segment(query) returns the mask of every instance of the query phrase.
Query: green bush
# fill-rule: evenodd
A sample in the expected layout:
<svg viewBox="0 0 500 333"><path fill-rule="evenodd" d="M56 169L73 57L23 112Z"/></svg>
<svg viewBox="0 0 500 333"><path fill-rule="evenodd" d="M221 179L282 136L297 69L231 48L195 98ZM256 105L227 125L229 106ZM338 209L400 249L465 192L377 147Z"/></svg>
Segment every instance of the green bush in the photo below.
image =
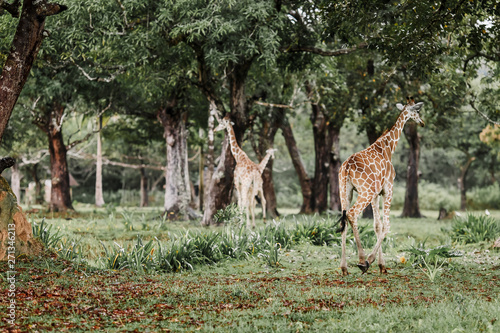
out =
<svg viewBox="0 0 500 333"><path fill-rule="evenodd" d="M453 221L452 227L450 234L453 241L466 244L495 240L500 234L500 223L492 217L484 215L477 216L469 213L464 217L455 217Z"/></svg>
<svg viewBox="0 0 500 333"><path fill-rule="evenodd" d="M467 205L469 209L475 209L479 210L488 209L500 209L500 187L499 183L495 183L487 187L477 188L470 190L468 196Z"/></svg>

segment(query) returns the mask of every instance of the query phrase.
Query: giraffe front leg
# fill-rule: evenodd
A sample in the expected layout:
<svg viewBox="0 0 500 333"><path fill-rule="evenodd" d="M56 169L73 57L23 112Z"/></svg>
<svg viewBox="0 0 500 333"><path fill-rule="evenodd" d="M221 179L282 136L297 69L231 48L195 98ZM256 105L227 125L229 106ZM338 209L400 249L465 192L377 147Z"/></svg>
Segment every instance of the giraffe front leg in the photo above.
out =
<svg viewBox="0 0 500 333"><path fill-rule="evenodd" d="M377 242L382 236L383 230L383 226L380 218L379 201L379 197L378 195L372 200L372 204L374 219L374 227L375 233L377 237ZM381 246L377 252L374 251L370 254L367 259L371 266L374 261L376 256L378 255L378 262L379 268L381 273L386 273L385 263L382 252Z"/></svg>

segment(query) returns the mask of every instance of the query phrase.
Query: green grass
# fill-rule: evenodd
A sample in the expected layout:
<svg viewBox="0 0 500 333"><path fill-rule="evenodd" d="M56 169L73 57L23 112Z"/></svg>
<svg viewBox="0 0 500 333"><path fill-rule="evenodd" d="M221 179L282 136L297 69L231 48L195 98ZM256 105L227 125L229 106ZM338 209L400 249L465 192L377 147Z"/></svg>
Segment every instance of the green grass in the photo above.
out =
<svg viewBox="0 0 500 333"><path fill-rule="evenodd" d="M106 255L102 244L110 251L120 245L128 253L136 253L130 262L140 263L148 259L148 253L135 248L139 236L143 245L151 241L158 251L158 241L166 249L181 235L205 235L226 230L221 228L202 228L195 222L166 222L159 218L159 209L109 211L78 207L79 215L61 217L47 216L45 221L66 243L76 239L88 262L68 261L49 253L36 258L18 258L16 284L17 328L23 331L145 331L262 332L339 331L344 332L500 332L500 252L486 242L469 244L453 243L446 230L451 230L453 221L437 221L437 212L424 212L428 219L399 219L399 212L391 213L391 233L384 245L389 275L380 275L375 263L364 276L356 266L357 256L353 244L348 246L349 277L342 277L340 269L340 246L335 242L325 242L321 245L306 237L293 240L286 246L275 246L286 241L269 242L260 249L263 255L243 255L209 264L200 262L189 269L174 273L151 271L142 272L129 268L116 270L99 268ZM462 257L442 258L432 279L426 266L413 265L409 259L403 264L401 257L411 258L412 253L404 250L421 246L431 250L444 245L464 253ZM281 220L282 229L272 235L287 238L287 229L296 230L299 224L303 233L313 237L315 222L321 238L329 239L324 217L287 217ZM218 240L198 240L197 246L208 248ZM2 288L0 302L3 309L8 299L6 288ZM0 311L0 329L6 329L5 311ZM373 221L361 220L360 224L367 230L372 230ZM261 236L266 234L265 227L260 220L257 229ZM0 263L4 284L6 263ZM493 211L491 215L498 219L500 211ZM41 223L41 215L32 218ZM235 240L244 235L235 233Z"/></svg>

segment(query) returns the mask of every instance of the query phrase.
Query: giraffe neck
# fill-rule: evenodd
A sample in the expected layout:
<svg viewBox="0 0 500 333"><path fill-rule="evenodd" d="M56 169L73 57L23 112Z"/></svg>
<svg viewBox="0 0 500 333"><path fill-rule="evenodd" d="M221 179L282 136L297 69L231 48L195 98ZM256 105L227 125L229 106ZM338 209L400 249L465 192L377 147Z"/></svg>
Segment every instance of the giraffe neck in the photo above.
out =
<svg viewBox="0 0 500 333"><path fill-rule="evenodd" d="M264 158L259 164L258 167L261 174L262 174L272 154L272 151L269 151Z"/></svg>
<svg viewBox="0 0 500 333"><path fill-rule="evenodd" d="M238 144L236 139L234 129L229 124L227 127L227 131L229 136L229 140L231 148L231 152L236 161L236 163L240 163L244 154L243 150L240 148Z"/></svg>
<svg viewBox="0 0 500 333"><path fill-rule="evenodd" d="M406 112L402 112L393 126L385 135L386 141L387 139L386 146L390 154L391 157L394 152L395 150L401 135L401 133L403 129L406 122L409 118L408 114Z"/></svg>

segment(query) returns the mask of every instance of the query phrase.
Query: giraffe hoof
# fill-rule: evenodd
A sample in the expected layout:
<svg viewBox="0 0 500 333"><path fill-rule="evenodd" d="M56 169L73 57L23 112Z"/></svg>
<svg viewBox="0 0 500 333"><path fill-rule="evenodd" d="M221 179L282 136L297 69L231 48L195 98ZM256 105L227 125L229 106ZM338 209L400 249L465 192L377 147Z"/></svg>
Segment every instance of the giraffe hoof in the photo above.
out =
<svg viewBox="0 0 500 333"><path fill-rule="evenodd" d="M364 261L366 262L363 264L357 264L358 268L360 268L360 270L361 270L363 274L368 270L370 265L368 261Z"/></svg>
<svg viewBox="0 0 500 333"><path fill-rule="evenodd" d="M341 267L343 277L344 276L350 275L349 274L347 268L343 267Z"/></svg>
<svg viewBox="0 0 500 333"><path fill-rule="evenodd" d="M382 274L386 274L388 273L386 267L384 265L380 264L379 265L380 273Z"/></svg>

